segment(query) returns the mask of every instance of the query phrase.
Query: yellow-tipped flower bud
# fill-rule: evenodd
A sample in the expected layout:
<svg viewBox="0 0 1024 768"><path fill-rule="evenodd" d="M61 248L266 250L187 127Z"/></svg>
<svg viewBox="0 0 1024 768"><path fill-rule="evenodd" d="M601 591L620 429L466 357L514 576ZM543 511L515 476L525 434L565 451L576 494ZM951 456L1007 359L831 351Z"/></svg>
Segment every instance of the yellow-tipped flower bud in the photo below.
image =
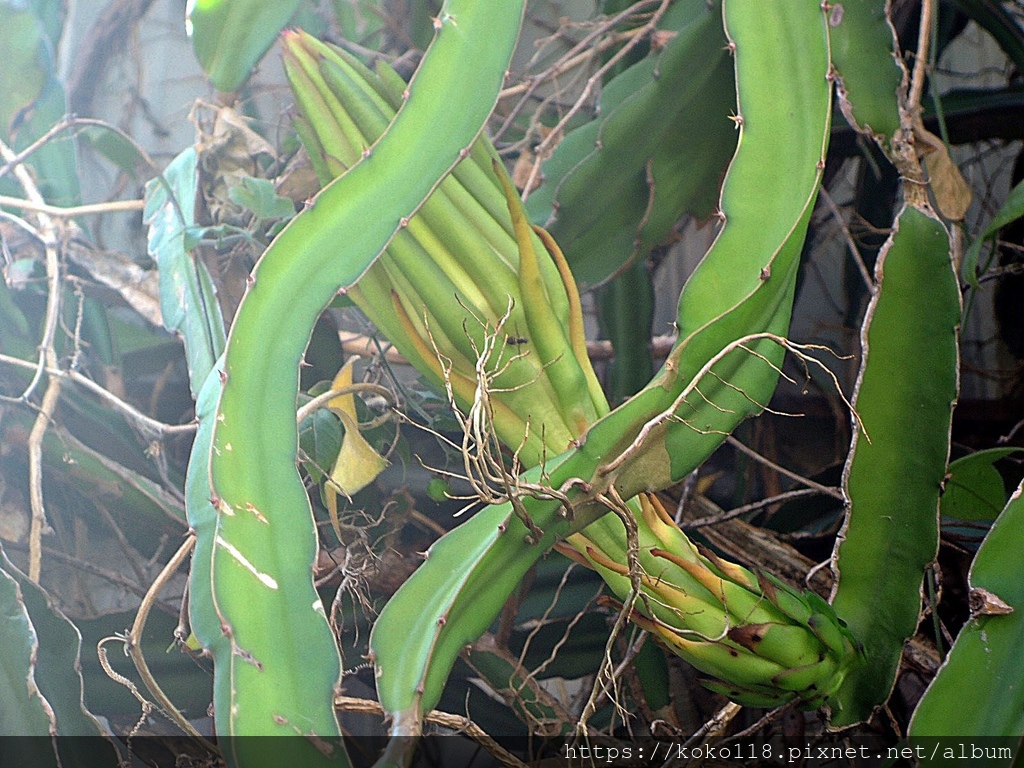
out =
<svg viewBox="0 0 1024 768"><path fill-rule="evenodd" d="M826 601L812 592L800 592L767 575L758 574L693 547L653 495L642 500L647 528L666 548L641 544L639 555L642 590L632 609L631 619L665 646L714 679L704 684L739 703L770 708L795 700L812 709L830 702L849 670L863 663L863 650ZM583 554L573 558L598 571L621 598L629 594L631 584L623 550L605 551L584 533L574 535L572 545Z"/></svg>
<svg viewBox="0 0 1024 768"><path fill-rule="evenodd" d="M526 437L519 458L526 467L538 463L545 450L560 454L597 418L607 412L607 405L585 352L578 295L556 245L528 225L521 203L488 140L482 136L395 238L390 247L348 294L406 358L440 385L446 378L460 408L469 409L479 385L489 386L495 431L505 444L517 449ZM302 33L286 33L283 42L285 67L299 108L298 131L323 184L357 163L383 133L403 100L404 83L383 64L373 73L353 57ZM481 382L480 360L491 379Z"/></svg>

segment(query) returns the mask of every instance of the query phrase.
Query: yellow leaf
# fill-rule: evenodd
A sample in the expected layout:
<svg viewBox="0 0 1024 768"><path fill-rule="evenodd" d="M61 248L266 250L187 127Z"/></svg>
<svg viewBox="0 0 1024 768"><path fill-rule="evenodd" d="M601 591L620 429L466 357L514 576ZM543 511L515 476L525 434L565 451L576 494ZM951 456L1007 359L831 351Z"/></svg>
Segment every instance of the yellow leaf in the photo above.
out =
<svg viewBox="0 0 1024 768"><path fill-rule="evenodd" d="M375 451L359 432L354 396L350 391L330 399L327 408L341 419L344 429L344 435L341 447L325 489L325 496L332 523L340 539L340 525L337 512L337 496L339 492L349 497L366 487L389 465L388 461ZM336 376L332 384L332 390L341 392L352 387L354 358L350 358Z"/></svg>
<svg viewBox="0 0 1024 768"><path fill-rule="evenodd" d="M962 221L971 203L972 195L971 188L950 156L947 148L939 138L922 127L918 127L916 136L924 145L924 164L927 170L931 189L937 206L941 214L952 221Z"/></svg>

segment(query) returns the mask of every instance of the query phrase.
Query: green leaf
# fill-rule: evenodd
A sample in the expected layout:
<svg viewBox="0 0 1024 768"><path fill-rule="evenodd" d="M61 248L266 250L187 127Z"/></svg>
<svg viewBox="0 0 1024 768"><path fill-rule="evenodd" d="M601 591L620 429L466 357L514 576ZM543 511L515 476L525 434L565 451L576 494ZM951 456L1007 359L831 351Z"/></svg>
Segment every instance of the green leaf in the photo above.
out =
<svg viewBox="0 0 1024 768"><path fill-rule="evenodd" d="M134 522L146 526L151 534L155 526L175 528L171 521L181 524L184 516L181 504L160 485L82 443L63 429L57 428L46 433L43 439L43 452L48 465L60 475L61 482L67 482L82 496L116 508L121 512L131 515Z"/></svg>
<svg viewBox="0 0 1024 768"><path fill-rule="evenodd" d="M120 132L106 126L90 125L81 129L77 135L98 153L109 160L120 169L135 177L146 164L146 159L137 145Z"/></svg>
<svg viewBox="0 0 1024 768"><path fill-rule="evenodd" d="M339 420L326 409L319 409L304 419L299 428L300 450L308 460L304 461L305 470L315 482L320 483L329 472L337 457L342 443L342 429Z"/></svg>
<svg viewBox="0 0 1024 768"><path fill-rule="evenodd" d="M99 738L107 733L98 720L86 709L81 664L81 633L57 608L49 595L12 564L0 545L0 663L0 734L6 737L87 736L92 739L0 738L0 765L63 766L67 768L106 768L118 764L113 746Z"/></svg>
<svg viewBox="0 0 1024 768"><path fill-rule="evenodd" d="M57 77L53 56L53 51L59 35L60 15L38 3L7 2L0 2L0 48L5 54L4 66L0 70L0 137L16 150L25 148L63 118L67 111L63 87ZM68 139L57 139L38 149L27 162L33 170L41 192L48 202L58 205L72 205L78 202L79 189L74 144ZM0 180L0 191L21 193L20 189L12 188L12 180Z"/></svg>
<svg viewBox="0 0 1024 768"><path fill-rule="evenodd" d="M997 596L1013 613L975 613L959 633L952 649L915 711L910 726L910 737L1001 736L1019 738L1024 734L1024 679L1020 662L1020 650L1024 642L1024 581L1020 577L1020 548L1024 535L1024 487L1022 483L1016 490L983 542L971 567L968 581L978 607Z"/></svg>
<svg viewBox="0 0 1024 768"><path fill-rule="evenodd" d="M198 176L196 149L190 147L176 157L161 176L147 182L144 221L149 227L147 248L157 264L160 277L160 301L165 327L181 336L184 342L192 394L195 398L216 360L223 351L225 343L224 323L212 281L206 267L191 251L197 227L194 217Z"/></svg>
<svg viewBox="0 0 1024 768"><path fill-rule="evenodd" d="M49 142L33 154L29 161L37 180L40 191L48 203L55 205L70 206L80 202L80 196L77 159L73 141L66 137L61 137ZM16 150L21 150L43 135L67 115L67 106L63 85L52 75L48 80L40 97L32 106L24 123L20 125L13 145Z"/></svg>
<svg viewBox="0 0 1024 768"><path fill-rule="evenodd" d="M372 45L368 40L385 26L381 15L377 11L377 0L332 0L335 16L343 37L350 40L358 40L367 45Z"/></svg>
<svg viewBox="0 0 1024 768"><path fill-rule="evenodd" d="M521 720L535 728L542 725L547 733L556 733L560 736L568 737L572 729L571 719L566 713L556 698L541 686L532 674L528 674L520 660L498 644L493 636L485 635L476 643L466 649L465 658L467 663L491 689L505 700Z"/></svg>
<svg viewBox="0 0 1024 768"><path fill-rule="evenodd" d="M687 211L706 217L715 203L719 178L735 145L735 132L727 117L733 106L731 67L725 52L725 40L716 4L690 0L676 4L666 16L662 29L675 34L666 46L613 78L603 89L598 118L567 134L543 168L544 184L528 197L527 208L534 220L544 224L563 249L576 279L585 289L600 284L621 270L632 258L641 257L670 234L672 228Z"/></svg>
<svg viewBox="0 0 1024 768"><path fill-rule="evenodd" d="M20 4L30 9L37 19L46 37L50 43L51 49L56 49L61 39L68 8L68 3L64 0L21 0ZM11 4L11 0L6 0L7 4ZM13 5L19 5L15 1Z"/></svg>
<svg viewBox="0 0 1024 768"><path fill-rule="evenodd" d="M427 484L426 492L430 499L438 503L446 501L453 492L449 483L444 478L438 477L434 477Z"/></svg>
<svg viewBox="0 0 1024 768"><path fill-rule="evenodd" d="M994 520L1004 507L1006 500L1006 490L1002 476L994 466L995 462L1021 450L1017 448L996 448L976 452L956 460L949 465L945 488L940 504L940 512L943 517L964 520Z"/></svg>
<svg viewBox="0 0 1024 768"><path fill-rule="evenodd" d="M33 14L18 4L5 2L0 5L0 48L4 53L4 67L0 69L0 134L8 141L15 117L20 112L29 108L41 95L47 80L48 69L46 65L43 30Z"/></svg>
<svg viewBox="0 0 1024 768"><path fill-rule="evenodd" d="M95 737L106 736L107 732L94 715L86 709L81 664L82 637L77 628L56 608L51 597L11 563L0 548L0 571L17 582L38 640L34 675L40 691L52 713L57 736L94 737L90 739L57 739L56 746L63 768L109 768L117 763L113 745ZM21 732L0 729L4 735L27 735Z"/></svg>
<svg viewBox="0 0 1024 768"><path fill-rule="evenodd" d="M269 180L250 177L244 177L239 185L234 186L229 189L228 196L231 201L248 209L260 220L290 218L295 214L295 205L290 199L278 195L273 183Z"/></svg>
<svg viewBox="0 0 1024 768"><path fill-rule="evenodd" d="M14 276L9 272L5 279L0 281L0 318L6 331L3 346L3 350L9 354L26 357L31 356L31 345L27 344L30 331L28 321L14 300L12 290L8 282Z"/></svg>
<svg viewBox="0 0 1024 768"><path fill-rule="evenodd" d="M186 23L196 56L214 87L223 92L234 92L247 80L253 68L264 55L300 5L301 0L191 0Z"/></svg>
<svg viewBox="0 0 1024 768"><path fill-rule="evenodd" d="M971 244L964 256L962 270L965 277L974 288L978 288L978 277L977 270L980 251L984 243L995 237L999 230L1011 223L1024 216L1024 181L1013 188L995 215L982 232Z"/></svg>
<svg viewBox="0 0 1024 768"><path fill-rule="evenodd" d="M5 557L0 569L0 620L4 629L0 636L0 698L4 703L0 710L0 733L42 736L48 735L54 726L52 715L35 678L38 648L38 638L27 609L18 580L10 571Z"/></svg>
<svg viewBox="0 0 1024 768"><path fill-rule="evenodd" d="M870 303L862 332L863 358L854 404L865 431L856 430L844 477L850 506L837 549L838 584L833 603L836 611L866 648L868 665L850 675L838 695L839 707L832 715L832 725L842 726L860 722L888 697L893 685L905 640L916 632L921 605L921 587L924 569L937 555L939 494L949 456L951 416L958 385L958 329L961 311L959 285L952 265L948 233L932 212L907 206L899 215L893 234L880 253L876 266L877 292Z"/></svg>

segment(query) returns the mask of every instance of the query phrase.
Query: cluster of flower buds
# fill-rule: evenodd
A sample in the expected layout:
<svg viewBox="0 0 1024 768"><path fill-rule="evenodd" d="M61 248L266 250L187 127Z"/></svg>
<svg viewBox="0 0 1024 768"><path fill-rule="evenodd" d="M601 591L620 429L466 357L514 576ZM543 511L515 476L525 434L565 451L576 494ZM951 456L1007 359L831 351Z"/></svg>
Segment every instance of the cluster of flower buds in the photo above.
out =
<svg viewBox="0 0 1024 768"><path fill-rule="evenodd" d="M417 369L448 388L459 407L469 408L484 382L489 390L489 416L496 434L526 468L567 449L610 409L586 353L582 314L575 284L558 247L546 232L528 224L521 204L487 138L481 136L348 295ZM862 651L825 600L697 549L653 496L641 495L626 506L636 521L638 553L631 564L624 525L611 514L570 537L559 549L600 573L614 593L626 601L637 583L641 589L631 602L632 621L711 678L706 685L745 705L772 707L797 699L811 708L829 703L851 666L862 663ZM288 33L284 39L285 67L299 107L298 130L321 182L325 184L356 163L382 134L401 105L407 85L383 63L373 72L348 54L301 33Z"/></svg>

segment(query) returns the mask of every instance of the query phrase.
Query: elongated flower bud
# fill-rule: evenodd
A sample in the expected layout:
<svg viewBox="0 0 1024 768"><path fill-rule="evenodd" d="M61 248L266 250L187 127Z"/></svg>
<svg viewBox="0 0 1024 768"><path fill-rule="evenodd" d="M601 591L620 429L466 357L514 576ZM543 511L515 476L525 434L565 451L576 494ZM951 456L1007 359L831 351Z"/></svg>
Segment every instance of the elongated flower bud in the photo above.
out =
<svg viewBox="0 0 1024 768"><path fill-rule="evenodd" d="M797 699L810 709L829 704L849 670L863 663L863 650L827 602L811 591L799 592L769 575L755 573L691 545L655 496L641 496L640 559L642 592L633 607L631 619L659 642L714 679L704 681L707 687L745 705L771 708ZM570 538L573 549L559 545L564 553L598 571L613 590L624 600L632 587L620 540L605 537L600 545L588 537L589 529Z"/></svg>
<svg viewBox="0 0 1024 768"><path fill-rule="evenodd" d="M461 406L472 404L478 383L477 363L485 349L492 358L483 362L493 373L494 426L502 441L516 449L528 434L519 459L528 466L538 462L544 450L561 452L608 408L582 343L582 320L574 287L552 241L533 232L488 139L481 137L456 167L349 294L368 317L408 360L439 383L446 378ZM303 33L292 32L283 38L285 68L300 112L297 128L323 184L355 164L382 134L403 100L404 82L382 63L374 73L343 51L328 46ZM498 343L487 343L496 334Z"/></svg>

